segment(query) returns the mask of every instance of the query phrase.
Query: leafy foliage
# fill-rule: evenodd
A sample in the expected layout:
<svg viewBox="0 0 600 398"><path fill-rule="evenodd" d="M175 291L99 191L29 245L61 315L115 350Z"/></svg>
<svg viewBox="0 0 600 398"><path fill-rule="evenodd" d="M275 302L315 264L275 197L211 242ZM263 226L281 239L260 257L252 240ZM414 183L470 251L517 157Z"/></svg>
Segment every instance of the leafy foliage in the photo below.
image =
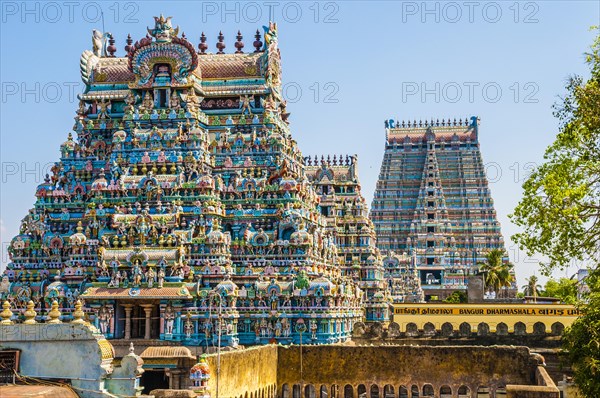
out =
<svg viewBox="0 0 600 398"><path fill-rule="evenodd" d="M479 273L484 275L484 279L485 285L488 290L497 293L504 287L510 287L515 280L513 269L513 264L503 261L505 254L503 250L495 249L489 252L486 257L486 262L480 266Z"/></svg>
<svg viewBox="0 0 600 398"><path fill-rule="evenodd" d="M600 270L596 269L586 279L590 292L586 303L582 303L577 306L582 314L571 326L566 329L563 338L563 347L566 356L569 360L574 371L574 380L585 397L592 398L600 397Z"/></svg>
<svg viewBox="0 0 600 398"><path fill-rule="evenodd" d="M537 276L533 275L526 279L528 284L523 286L523 292L525 296L529 296L536 297L540 295L541 287L538 283L538 279Z"/></svg>
<svg viewBox="0 0 600 398"><path fill-rule="evenodd" d="M561 299L562 302L568 304L576 304L577 300L577 280L568 278L560 278L559 280L551 279L546 282L542 295L546 297L552 297Z"/></svg>
<svg viewBox="0 0 600 398"><path fill-rule="evenodd" d="M444 300L444 302L449 303L459 304L460 303L466 303L468 302L468 298L466 293L462 291L455 291L449 296Z"/></svg>

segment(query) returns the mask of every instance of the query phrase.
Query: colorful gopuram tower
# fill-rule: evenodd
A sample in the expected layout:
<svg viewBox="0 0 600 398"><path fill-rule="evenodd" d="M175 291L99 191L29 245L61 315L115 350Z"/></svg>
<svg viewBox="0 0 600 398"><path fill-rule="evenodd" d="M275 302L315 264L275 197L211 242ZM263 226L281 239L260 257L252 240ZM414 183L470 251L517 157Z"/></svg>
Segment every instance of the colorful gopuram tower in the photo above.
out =
<svg viewBox="0 0 600 398"><path fill-rule="evenodd" d="M466 290L467 276L475 273L489 251L493 249L504 249L504 242L488 185L478 139L479 120L476 116L469 120L410 122L385 121L386 137L385 151L371 210L371 218L375 226L378 247L384 253L394 252L406 257L418 274L425 296L442 299L456 290Z"/></svg>
<svg viewBox="0 0 600 398"><path fill-rule="evenodd" d="M211 55L203 33L197 50L166 17L155 17L155 25L140 41L127 40L126 56L117 57L114 38L94 31L93 51L85 51L81 57L81 76L85 85L75 120L74 132L61 147L61 157L36 193L36 203L22 222L20 234L10 242L11 259L0 287L0 294L22 310L30 299L43 317L52 301L58 299L67 318L78 298L84 300L87 317L109 338L163 339L194 345L263 344L269 342L333 343L348 339L355 322L364 320L363 291L339 262L335 239L319 209L319 198L307 176L301 153L291 135L286 108L281 92L281 67L276 24L267 27L263 36L257 31L251 51L245 52L242 34L236 34L235 53L225 54L224 35L218 34L217 52Z"/></svg>
<svg viewBox="0 0 600 398"><path fill-rule="evenodd" d="M376 239L373 225L368 216L367 204L361 193L361 187L358 176L357 156L327 156L305 158L306 170L309 179L320 198L320 209L322 214L327 220L328 228L334 236L343 275L350 277L357 283L366 294L364 302L367 322L374 321L387 322L390 318L390 302L384 283L384 271L380 253L376 246Z"/></svg>

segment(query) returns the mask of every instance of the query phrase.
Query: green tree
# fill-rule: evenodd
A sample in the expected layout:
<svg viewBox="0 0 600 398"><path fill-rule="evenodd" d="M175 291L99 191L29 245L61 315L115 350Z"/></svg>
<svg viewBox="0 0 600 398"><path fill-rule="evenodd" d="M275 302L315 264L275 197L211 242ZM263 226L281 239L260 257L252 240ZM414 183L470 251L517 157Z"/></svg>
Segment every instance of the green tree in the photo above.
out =
<svg viewBox="0 0 600 398"><path fill-rule="evenodd" d="M598 262L600 255L600 36L597 35L590 52L586 54L586 61L590 68L590 76L587 80L577 75L569 79L566 86L567 93L560 104L556 105L554 113L560 123L559 131L555 141L545 152L544 163L538 166L523 185L524 195L511 217L514 223L523 228L522 232L513 236L513 240L531 255L537 253L547 256L549 261L541 265L542 272L548 276L553 270L566 268L572 260L589 261L591 270L587 281L590 291L587 303L577 304L582 314L563 334L563 348L573 367L575 380L584 396L590 398L600 398L600 269Z"/></svg>
<svg viewBox="0 0 600 398"><path fill-rule="evenodd" d="M566 329L562 339L565 355L569 360L574 371L574 380L585 397L592 398L600 397L600 270L596 269L586 279L590 291L585 304L581 302L578 306L581 313L571 326Z"/></svg>
<svg viewBox="0 0 600 398"><path fill-rule="evenodd" d="M504 262L503 258L505 254L503 250L497 249L492 249L486 256L486 262L479 267L479 274L484 275L484 280L487 291L492 291L496 293L497 297L500 290L505 287L510 287L514 280L513 265L508 262Z"/></svg>
<svg viewBox="0 0 600 398"><path fill-rule="evenodd" d="M554 279L549 279L546 283L544 287L543 295L546 297L552 297L561 299L562 302L568 304L576 304L577 300L577 282L575 279L565 278L560 278L558 281Z"/></svg>
<svg viewBox="0 0 600 398"><path fill-rule="evenodd" d="M534 299L538 297L540 295L541 287L538 283L538 279L536 275L533 275L526 279L527 283L527 284L523 286L523 292L525 296L530 296L534 297Z"/></svg>
<svg viewBox="0 0 600 398"><path fill-rule="evenodd" d="M456 303L454 304L463 303L467 303L468 299L467 294L463 291L454 291L453 293L444 300L444 302L449 303Z"/></svg>

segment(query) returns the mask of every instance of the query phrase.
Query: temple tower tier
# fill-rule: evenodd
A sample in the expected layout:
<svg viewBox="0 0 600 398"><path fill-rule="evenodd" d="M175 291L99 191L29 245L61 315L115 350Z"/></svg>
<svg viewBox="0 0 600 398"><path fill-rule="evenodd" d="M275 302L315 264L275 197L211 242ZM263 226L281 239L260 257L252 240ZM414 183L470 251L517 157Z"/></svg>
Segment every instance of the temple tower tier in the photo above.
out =
<svg viewBox="0 0 600 398"><path fill-rule="evenodd" d="M486 260L486 256L492 249L499 249L505 252L504 242L486 177L478 139L480 121L476 116L469 119L410 122L387 120L385 150L370 215L375 228L378 248L385 254L398 253L394 257L404 258L405 269L412 269L418 278L426 299L443 299L456 290L466 291L468 276L475 274ZM387 264L403 262L389 260ZM394 267L387 266L388 274Z"/></svg>
<svg viewBox="0 0 600 398"><path fill-rule="evenodd" d="M204 37L198 50L172 24L170 17L159 16L145 37L127 44L125 56L115 56L116 48L105 44L109 35L94 31L92 51L83 51L80 62L81 76L85 86L75 118L75 125L62 146L60 159L36 192L36 201L9 247L11 259L0 286L0 294L25 312L25 303L32 301L41 317L56 300L64 317L71 317L77 299L83 299L85 317L110 339L161 339L203 346L300 342L311 344L343 342L349 338L354 324L364 320L363 300L369 300L372 291L351 276L340 262L335 236L319 206L319 197L308 177L303 157L292 136L282 89L277 24L270 24L254 43L256 51L244 53L238 40L236 53L225 54L222 38L216 54L208 53Z"/></svg>

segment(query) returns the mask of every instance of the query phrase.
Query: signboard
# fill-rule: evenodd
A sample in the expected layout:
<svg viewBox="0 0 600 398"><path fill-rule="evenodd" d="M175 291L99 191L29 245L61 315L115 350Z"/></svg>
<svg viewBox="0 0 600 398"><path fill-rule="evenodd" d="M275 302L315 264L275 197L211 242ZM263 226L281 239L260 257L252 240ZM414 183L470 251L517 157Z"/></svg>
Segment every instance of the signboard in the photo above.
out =
<svg viewBox="0 0 600 398"><path fill-rule="evenodd" d="M455 315L462 316L508 316L512 315L533 316L558 316L577 317L580 313L574 306L545 306L532 304L534 305L521 306L510 305L464 306L450 307L422 305L418 306L406 306L398 305L394 306L394 315L425 315L430 316L434 315L451 316Z"/></svg>

